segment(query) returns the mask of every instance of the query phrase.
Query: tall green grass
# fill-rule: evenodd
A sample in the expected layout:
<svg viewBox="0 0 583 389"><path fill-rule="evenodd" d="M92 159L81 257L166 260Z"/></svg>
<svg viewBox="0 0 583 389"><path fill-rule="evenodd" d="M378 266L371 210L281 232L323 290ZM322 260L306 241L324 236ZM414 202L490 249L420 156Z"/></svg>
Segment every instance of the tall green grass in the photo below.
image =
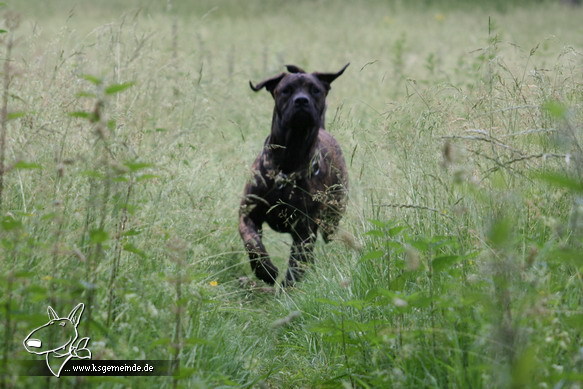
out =
<svg viewBox="0 0 583 389"><path fill-rule="evenodd" d="M582 96L580 10L555 4L475 9L434 2L428 7L379 2L357 3L322 2L229 4L200 2L188 9L186 2L108 4L86 8L64 0L41 5L25 1L10 5L2 30L3 88L7 108L1 113L3 185L0 209L0 333L2 387L450 387L576 387L581 382L582 220ZM283 64L294 63L310 70L332 71L350 60L351 66L330 91L327 127L343 146L350 173L350 202L337 242L316 245L316 262L296 289L269 291L253 279L236 227L239 198L251 164L270 127L271 97L249 92L248 83L282 71ZM64 313L81 301L87 306L79 332L89 337L93 359L170 359L181 366L176 377L27 377L13 360L34 358L20 344L31 329L45 322L47 304ZM266 230L265 245L280 265L289 255L290 238Z"/></svg>

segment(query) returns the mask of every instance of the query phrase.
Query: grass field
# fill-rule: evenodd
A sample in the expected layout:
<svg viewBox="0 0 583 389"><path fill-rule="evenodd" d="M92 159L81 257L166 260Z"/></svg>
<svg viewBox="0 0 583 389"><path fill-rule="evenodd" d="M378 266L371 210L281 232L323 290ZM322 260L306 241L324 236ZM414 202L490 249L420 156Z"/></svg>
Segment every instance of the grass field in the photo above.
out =
<svg viewBox="0 0 583 389"><path fill-rule="evenodd" d="M18 0L2 7L0 138L0 388L125 388L168 387L350 388L580 388L583 381L583 33L583 9L550 2L522 2L518 7L494 1L478 8L453 2L313 1L199 1L128 1ZM327 128L342 145L350 174L350 201L337 240L327 245L317 242L315 263L298 287L267 293L260 282L240 283L240 277L253 277L237 231L239 201L252 162L270 128L272 100L268 93L252 93L247 84L281 72L288 62L313 71L336 71L349 61L352 65L334 84L328 99ZM47 321L47 305L66 316L80 301L85 305L78 336L88 338L93 360L179 360L179 373L173 377L28 377L16 361L43 358L27 353L21 344L29 332ZM285 265L291 238L266 230L265 244L279 266Z"/></svg>

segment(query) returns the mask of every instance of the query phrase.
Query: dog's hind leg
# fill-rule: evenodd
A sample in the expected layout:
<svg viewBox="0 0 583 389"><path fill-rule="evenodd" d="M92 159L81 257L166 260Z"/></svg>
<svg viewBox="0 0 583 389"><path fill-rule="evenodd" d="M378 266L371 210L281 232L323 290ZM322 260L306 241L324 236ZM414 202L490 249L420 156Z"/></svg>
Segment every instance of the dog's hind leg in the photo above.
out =
<svg viewBox="0 0 583 389"><path fill-rule="evenodd" d="M347 195L346 184L336 184L326 190L326 200L324 201L321 216L318 223L321 228L321 234L325 243L329 243L333 235L337 232L339 223L345 211L346 207Z"/></svg>
<svg viewBox="0 0 583 389"><path fill-rule="evenodd" d="M303 231L293 234L293 242L289 261L289 265L283 285L286 287L288 286L292 286L301 279L309 263L313 262L313 250L317 235L317 227L314 223L311 228L307 228Z"/></svg>

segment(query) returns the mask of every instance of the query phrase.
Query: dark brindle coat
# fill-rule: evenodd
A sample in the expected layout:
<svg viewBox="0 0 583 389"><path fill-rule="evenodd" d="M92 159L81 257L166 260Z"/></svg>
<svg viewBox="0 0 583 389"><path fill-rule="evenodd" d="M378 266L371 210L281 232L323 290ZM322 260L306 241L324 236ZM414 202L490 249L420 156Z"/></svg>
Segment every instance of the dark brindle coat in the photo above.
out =
<svg viewBox="0 0 583 389"><path fill-rule="evenodd" d="M289 286L299 279L303 272L303 265L310 260L318 228L326 243L335 231L345 208L347 189L347 175L345 162L340 147L336 141L324 128L324 121L326 105L325 99L330 89L330 84L343 73L348 64L336 73L307 73L296 66L287 65L288 73L283 73L254 85L249 83L254 92L264 88L271 93L275 101L271 131L265 142L263 150L252 165L253 178L246 184L240 210L239 230L249 256L252 268L257 277L269 284L274 284L279 271L271 261L262 241L262 226L265 221L275 231L291 234L293 239L289 264L284 283Z"/></svg>

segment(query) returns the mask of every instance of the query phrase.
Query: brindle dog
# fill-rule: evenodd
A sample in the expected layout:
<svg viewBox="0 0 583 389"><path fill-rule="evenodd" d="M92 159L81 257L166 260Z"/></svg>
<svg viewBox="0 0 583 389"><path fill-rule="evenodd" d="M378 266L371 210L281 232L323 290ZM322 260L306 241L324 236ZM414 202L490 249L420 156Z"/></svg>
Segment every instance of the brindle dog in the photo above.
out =
<svg viewBox="0 0 583 389"><path fill-rule="evenodd" d="M249 256L252 269L257 277L267 283L273 285L278 275L278 269L272 262L262 242L262 226L265 221L275 231L292 234L293 241L287 274L283 282L284 286L293 285L303 275L305 264L311 261L313 248L319 229L325 243L336 230L345 209L348 183L346 166L339 143L324 129L326 98L332 82L344 72L348 64L336 73L307 73L295 65L287 65L288 73L282 73L254 85L250 82L251 90L258 91L264 88L272 94L275 104L270 134L265 141L263 150L252 165L253 177L246 185L240 209L239 230Z"/></svg>

